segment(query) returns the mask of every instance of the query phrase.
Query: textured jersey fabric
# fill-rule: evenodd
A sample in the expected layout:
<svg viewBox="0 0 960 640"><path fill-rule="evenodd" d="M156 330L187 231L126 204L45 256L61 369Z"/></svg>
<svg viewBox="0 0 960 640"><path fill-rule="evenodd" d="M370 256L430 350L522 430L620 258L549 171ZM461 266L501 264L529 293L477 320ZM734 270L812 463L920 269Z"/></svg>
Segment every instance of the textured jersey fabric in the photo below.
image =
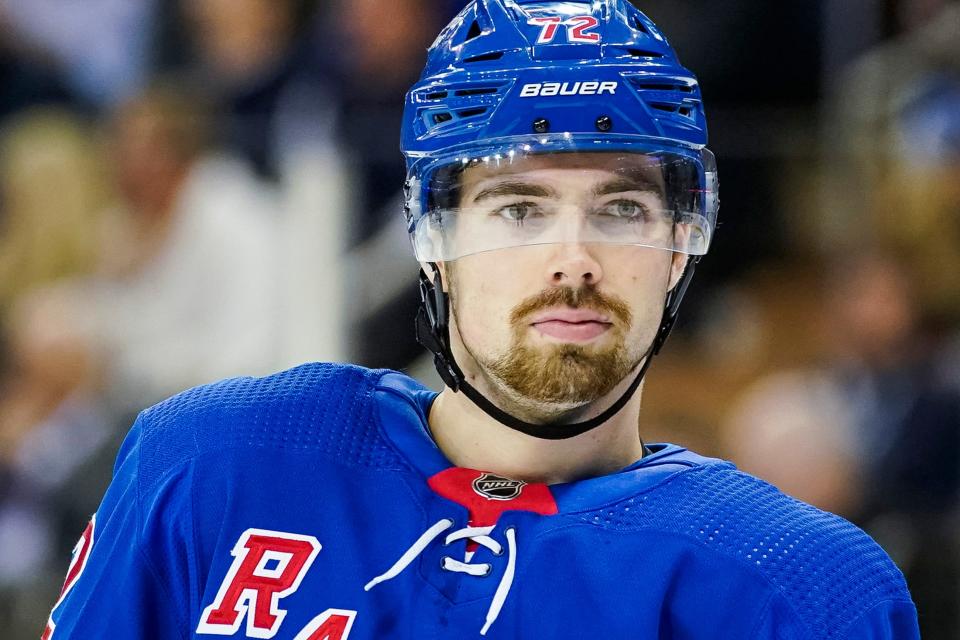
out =
<svg viewBox="0 0 960 640"><path fill-rule="evenodd" d="M263 379L234 379L186 392L141 413L120 452L111 487L74 553L65 588L45 630L45 638L187 639L229 636L307 640L441 638L766 639L918 639L916 612L899 570L867 535L843 519L798 502L721 460L705 458L672 444L651 445L652 454L612 475L548 487L451 466L429 437L425 417L435 394L399 373L339 365L310 364Z"/></svg>

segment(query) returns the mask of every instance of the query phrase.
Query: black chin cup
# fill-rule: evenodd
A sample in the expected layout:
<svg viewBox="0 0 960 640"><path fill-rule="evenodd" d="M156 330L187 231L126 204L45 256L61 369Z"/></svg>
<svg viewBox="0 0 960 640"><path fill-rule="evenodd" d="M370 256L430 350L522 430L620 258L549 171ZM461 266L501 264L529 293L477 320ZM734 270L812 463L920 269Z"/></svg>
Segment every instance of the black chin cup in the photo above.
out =
<svg viewBox="0 0 960 640"><path fill-rule="evenodd" d="M615 415L629 400L640 384L653 358L663 346L675 323L680 303L690 283L696 265L700 256L690 258L680 282L667 294L663 316L656 336L637 375L629 387L612 406L599 415L587 421L569 424L536 424L526 422L501 410L466 381L462 371L454 359L449 343L449 297L443 288L441 274L436 263L429 263L433 273L433 281L421 269L419 277L421 304L416 320L416 337L418 342L433 354L435 367L446 385L456 392L462 392L483 411L502 424L532 437L550 440L562 440L578 436L599 426Z"/></svg>

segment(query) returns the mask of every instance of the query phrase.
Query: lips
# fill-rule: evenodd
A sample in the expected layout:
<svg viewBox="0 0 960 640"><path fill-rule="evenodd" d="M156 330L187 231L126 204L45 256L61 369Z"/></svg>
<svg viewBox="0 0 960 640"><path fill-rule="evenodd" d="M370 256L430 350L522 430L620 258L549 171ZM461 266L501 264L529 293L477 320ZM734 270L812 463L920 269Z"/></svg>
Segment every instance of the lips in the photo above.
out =
<svg viewBox="0 0 960 640"><path fill-rule="evenodd" d="M589 309L577 309L566 308L547 310L536 315L530 324L542 334L565 342L585 342L593 339L603 334L612 326L609 317Z"/></svg>
<svg viewBox="0 0 960 640"><path fill-rule="evenodd" d="M552 309L541 312L533 317L532 324L554 321L573 323L591 322L610 323L609 317L587 308L560 308L558 309Z"/></svg>

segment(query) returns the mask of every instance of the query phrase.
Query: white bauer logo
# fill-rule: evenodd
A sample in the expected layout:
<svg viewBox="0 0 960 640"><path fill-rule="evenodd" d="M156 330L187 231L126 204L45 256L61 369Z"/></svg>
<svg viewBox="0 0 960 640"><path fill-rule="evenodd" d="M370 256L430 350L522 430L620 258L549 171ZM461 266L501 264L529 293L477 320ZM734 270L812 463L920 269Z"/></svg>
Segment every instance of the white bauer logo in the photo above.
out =
<svg viewBox="0 0 960 640"><path fill-rule="evenodd" d="M619 82L611 81L607 82L591 81L581 82L555 82L533 83L523 85L519 97L544 97L582 95L601 95L606 94L615 95Z"/></svg>

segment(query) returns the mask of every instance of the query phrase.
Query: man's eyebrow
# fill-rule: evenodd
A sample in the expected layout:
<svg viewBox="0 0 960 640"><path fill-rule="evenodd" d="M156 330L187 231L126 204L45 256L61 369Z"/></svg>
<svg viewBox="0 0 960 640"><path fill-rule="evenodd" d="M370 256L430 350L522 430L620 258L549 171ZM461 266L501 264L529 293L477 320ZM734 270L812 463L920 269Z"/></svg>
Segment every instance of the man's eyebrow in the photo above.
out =
<svg viewBox="0 0 960 640"><path fill-rule="evenodd" d="M663 196L663 187L642 174L638 173L637 174L626 176L619 176L615 179L597 186L594 190L594 196L600 196L633 191L648 192L653 193L659 196Z"/></svg>
<svg viewBox="0 0 960 640"><path fill-rule="evenodd" d="M525 196L532 197L553 198L557 197L557 192L551 188L536 184L520 181L506 181L498 183L480 191L473 199L474 202L502 196Z"/></svg>

